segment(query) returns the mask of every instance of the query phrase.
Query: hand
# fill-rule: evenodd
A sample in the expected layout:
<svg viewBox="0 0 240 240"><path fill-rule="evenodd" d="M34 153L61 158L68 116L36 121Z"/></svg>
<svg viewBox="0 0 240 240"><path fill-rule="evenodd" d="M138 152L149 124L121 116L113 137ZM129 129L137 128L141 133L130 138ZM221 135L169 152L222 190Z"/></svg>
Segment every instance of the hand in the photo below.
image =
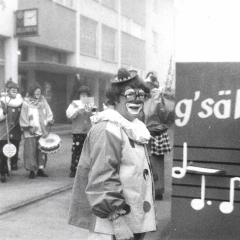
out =
<svg viewBox="0 0 240 240"><path fill-rule="evenodd" d="M85 110L84 106L82 104L81 106L77 106L79 107L77 108L79 113L86 111Z"/></svg>
<svg viewBox="0 0 240 240"><path fill-rule="evenodd" d="M46 138L49 134L50 133L45 132L43 133L42 134L42 138Z"/></svg>
<svg viewBox="0 0 240 240"><path fill-rule="evenodd" d="M48 122L48 126L52 126L54 123L54 119L53 119L49 121Z"/></svg>
<svg viewBox="0 0 240 240"><path fill-rule="evenodd" d="M36 131L37 133L38 127L32 127L29 129L29 133L32 135L35 135Z"/></svg>
<svg viewBox="0 0 240 240"><path fill-rule="evenodd" d="M127 224L125 220L124 216L119 216L117 219L113 220L113 223L114 233L117 240L134 240L134 236L131 230Z"/></svg>

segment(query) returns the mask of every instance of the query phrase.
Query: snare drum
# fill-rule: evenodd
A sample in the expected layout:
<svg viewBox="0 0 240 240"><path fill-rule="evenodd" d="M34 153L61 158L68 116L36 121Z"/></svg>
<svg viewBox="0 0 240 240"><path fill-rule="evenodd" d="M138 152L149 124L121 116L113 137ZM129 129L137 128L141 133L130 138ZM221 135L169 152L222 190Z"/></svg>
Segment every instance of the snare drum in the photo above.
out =
<svg viewBox="0 0 240 240"><path fill-rule="evenodd" d="M61 145L61 140L59 136L55 134L51 133L45 138L41 137L38 142L39 142L40 147L41 151L47 154L52 153L50 154L55 153L60 149Z"/></svg>

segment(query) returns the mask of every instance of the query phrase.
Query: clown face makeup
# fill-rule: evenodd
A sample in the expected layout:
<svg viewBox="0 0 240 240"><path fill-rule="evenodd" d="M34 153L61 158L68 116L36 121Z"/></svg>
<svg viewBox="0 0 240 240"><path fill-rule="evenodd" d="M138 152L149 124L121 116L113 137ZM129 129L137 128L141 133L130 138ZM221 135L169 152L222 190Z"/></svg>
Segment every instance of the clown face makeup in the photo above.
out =
<svg viewBox="0 0 240 240"><path fill-rule="evenodd" d="M36 89L33 95L35 99L39 99L41 96L41 91L38 87L38 89Z"/></svg>
<svg viewBox="0 0 240 240"><path fill-rule="evenodd" d="M137 89L127 88L124 92L124 93L120 95L118 104L116 102L115 108L122 116L130 121L132 121L138 117L139 117L141 112L143 108L144 101L146 97L146 96L145 92L141 89Z"/></svg>
<svg viewBox="0 0 240 240"><path fill-rule="evenodd" d="M15 99L18 92L18 89L16 88L12 88L9 90L9 94L10 98L11 98Z"/></svg>

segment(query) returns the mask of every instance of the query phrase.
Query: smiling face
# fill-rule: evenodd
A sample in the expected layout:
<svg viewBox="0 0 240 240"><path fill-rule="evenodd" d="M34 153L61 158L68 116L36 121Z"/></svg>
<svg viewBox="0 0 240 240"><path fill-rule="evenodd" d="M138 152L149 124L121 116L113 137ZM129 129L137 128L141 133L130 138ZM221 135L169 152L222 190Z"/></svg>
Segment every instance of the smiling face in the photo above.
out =
<svg viewBox="0 0 240 240"><path fill-rule="evenodd" d="M9 90L9 94L10 98L16 98L17 92L18 94L18 89L16 88L12 88Z"/></svg>
<svg viewBox="0 0 240 240"><path fill-rule="evenodd" d="M35 99L39 99L41 96L41 89L38 88L35 90L33 95Z"/></svg>
<svg viewBox="0 0 240 240"><path fill-rule="evenodd" d="M130 121L132 121L140 116L141 110L142 112L145 96L145 92L141 89L135 89L127 87L126 87L122 94L121 94L119 98L119 102L117 102L115 106L115 110L119 112L123 117Z"/></svg>

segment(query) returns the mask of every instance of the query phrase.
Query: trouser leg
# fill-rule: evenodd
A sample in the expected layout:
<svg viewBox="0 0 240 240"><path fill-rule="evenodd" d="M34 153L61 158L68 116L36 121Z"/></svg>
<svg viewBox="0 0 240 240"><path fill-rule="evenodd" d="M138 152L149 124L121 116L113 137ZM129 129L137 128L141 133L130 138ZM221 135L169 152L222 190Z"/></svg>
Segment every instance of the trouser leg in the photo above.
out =
<svg viewBox="0 0 240 240"><path fill-rule="evenodd" d="M73 140L72 153L72 157L70 170L73 172L77 172L76 171L80 157L82 150L85 139L87 135L85 134L73 134Z"/></svg>
<svg viewBox="0 0 240 240"><path fill-rule="evenodd" d="M6 175L4 174L8 173L7 162L7 158L3 153L3 148L6 143L7 145L7 141L5 140L1 140L0 143L0 174L2 175Z"/></svg>
<svg viewBox="0 0 240 240"><path fill-rule="evenodd" d="M19 149L19 145L20 141L16 140L10 140L10 141L16 148L16 153L11 159L11 167L14 168L12 167L17 166L18 159Z"/></svg>
<svg viewBox="0 0 240 240"><path fill-rule="evenodd" d="M153 155L149 157L152 165L154 180L155 188L156 195L165 193L164 192L164 155Z"/></svg>

